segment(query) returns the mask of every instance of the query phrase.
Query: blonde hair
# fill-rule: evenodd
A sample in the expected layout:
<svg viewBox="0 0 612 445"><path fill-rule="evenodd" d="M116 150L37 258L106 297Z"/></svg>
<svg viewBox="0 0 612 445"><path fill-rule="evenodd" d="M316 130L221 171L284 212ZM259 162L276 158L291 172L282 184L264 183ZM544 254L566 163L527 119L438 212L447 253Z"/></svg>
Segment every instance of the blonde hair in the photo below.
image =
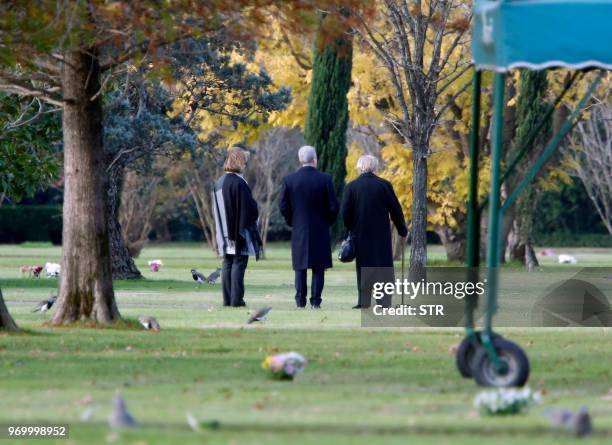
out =
<svg viewBox="0 0 612 445"><path fill-rule="evenodd" d="M378 169L378 159L371 155L363 155L358 159L357 164L357 169L360 174L374 172Z"/></svg>
<svg viewBox="0 0 612 445"><path fill-rule="evenodd" d="M245 168L247 160L247 156L245 152L241 149L237 147L230 147L228 150L228 155L223 167L225 172L242 173Z"/></svg>

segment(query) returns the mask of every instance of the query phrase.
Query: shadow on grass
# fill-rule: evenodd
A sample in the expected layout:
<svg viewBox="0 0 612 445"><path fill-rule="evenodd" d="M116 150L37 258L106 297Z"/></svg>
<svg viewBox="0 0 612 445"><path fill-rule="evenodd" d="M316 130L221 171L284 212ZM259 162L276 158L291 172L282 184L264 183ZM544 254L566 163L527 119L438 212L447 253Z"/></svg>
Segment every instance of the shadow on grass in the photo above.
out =
<svg viewBox="0 0 612 445"><path fill-rule="evenodd" d="M133 290L136 291L149 291L159 293L165 290L185 291L216 290L220 291L221 288L219 283L212 285L204 285L198 286L195 282L187 280L152 279L142 278L131 280L114 280L113 283L114 290L125 291ZM15 278L0 280L0 287L4 289L50 289L57 290L59 284L56 279L34 278ZM269 284L258 284L254 283L249 285L252 288L268 288ZM5 299L10 300L10 296L5 295Z"/></svg>
<svg viewBox="0 0 612 445"><path fill-rule="evenodd" d="M212 434L218 433L222 435L231 434L249 434L256 433L285 435L289 434L354 436L358 435L377 436L408 436L412 435L431 436L469 436L493 438L507 436L514 436L561 438L571 439L573 436L564 431L543 425L528 426L524 425L501 424L500 422L491 422L484 425L477 425L463 424L459 421L452 425L399 425L395 426L336 424L286 424L282 425L266 423L227 423L216 420L205 420L199 422L200 431ZM168 423L146 422L131 430L121 430L125 432L144 432L148 429L171 431L190 431L190 427L185 423ZM612 428L597 428L589 437L595 439L612 437ZM106 422L90 422L88 426L97 427L107 427Z"/></svg>
<svg viewBox="0 0 612 445"><path fill-rule="evenodd" d="M22 328L18 326L18 330L12 331L0 330L0 336L12 336L35 337L41 337L53 335L49 332L43 332L39 331L29 328Z"/></svg>
<svg viewBox="0 0 612 445"><path fill-rule="evenodd" d="M24 328L18 327L18 329L13 331L5 330L0 330L0 336L12 336L35 337L54 336L53 330L56 329L60 330L65 329L90 329L105 330L128 331L145 331L137 319L127 317L113 323L100 323L93 321L79 321L71 323L55 325L50 321L46 321L42 323L42 327L47 331L40 331L30 328Z"/></svg>
<svg viewBox="0 0 612 445"><path fill-rule="evenodd" d="M484 425L473 425L462 423L458 420L456 424L448 425L443 424L437 425L402 425L392 426L336 424L294 424L278 425L258 423L223 423L216 421L201 422L202 429L231 432L290 433L344 435L407 435L411 434L422 435L457 435L502 436L515 435L538 436L569 436L561 431L555 430L548 426L532 425L534 426L505 424L493 421ZM612 437L612 428L597 428L591 437Z"/></svg>
<svg viewBox="0 0 612 445"><path fill-rule="evenodd" d="M89 320L78 321L70 323L53 325L50 321L43 323L44 326L48 328L69 329L93 329L106 330L129 331L144 331L143 327L137 319L127 317L112 323L100 323L95 321Z"/></svg>

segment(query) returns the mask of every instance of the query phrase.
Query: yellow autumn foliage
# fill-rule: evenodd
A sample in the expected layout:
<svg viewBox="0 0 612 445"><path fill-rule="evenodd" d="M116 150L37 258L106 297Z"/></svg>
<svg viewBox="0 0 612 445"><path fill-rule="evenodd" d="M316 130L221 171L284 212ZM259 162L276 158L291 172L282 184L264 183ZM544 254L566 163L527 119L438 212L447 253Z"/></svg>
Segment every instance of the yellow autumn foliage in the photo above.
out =
<svg viewBox="0 0 612 445"><path fill-rule="evenodd" d="M398 115L394 94L385 70L373 55L360 45L354 45L352 83L348 96L351 124L375 127L381 147L382 169L380 174L393 184L407 219L411 220L412 192L412 152L410 147L398 142L398 135L385 122L386 110ZM198 116L204 132L221 131L227 145L254 142L272 127L303 127L307 109L311 78L309 68L302 65L311 60L311 39L307 36L286 35L275 20L271 20L268 38L261 41L253 60L247 62L254 71L264 66L277 86L291 86L293 99L286 110L271 113L267 122L255 127L240 125L236 128L226 125L222 120L204 113ZM443 123L434 131L431 140L431 153L428 159L428 221L430 230L442 226L456 226L458 216L465 215L468 190L468 163L466 146L471 120L471 95L468 89L454 100L459 113L452 113L448 109L442 119ZM543 190L552 190L571 180L567 163L561 162L550 167L537 180L537 187ZM490 119L492 74L483 74L482 123ZM354 142L349 148L346 162L348 182L357 176L356 166L357 158L367 151ZM481 153L479 197L484 199L489 185L489 163L487 153ZM562 69L548 74L551 87L550 100L562 89L566 74ZM588 85L589 75L575 85L564 103L574 106ZM470 81L473 72L469 71L455 80L445 94L454 95ZM458 47L452 55L455 60L467 57L468 48ZM508 107L516 105L516 95L506 98Z"/></svg>

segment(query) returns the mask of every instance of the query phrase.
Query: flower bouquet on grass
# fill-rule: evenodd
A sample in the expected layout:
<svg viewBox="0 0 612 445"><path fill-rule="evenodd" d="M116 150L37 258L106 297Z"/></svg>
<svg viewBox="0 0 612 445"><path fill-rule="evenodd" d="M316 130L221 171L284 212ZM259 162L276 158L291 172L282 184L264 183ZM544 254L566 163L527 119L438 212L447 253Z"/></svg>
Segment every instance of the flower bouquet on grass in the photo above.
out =
<svg viewBox="0 0 612 445"><path fill-rule="evenodd" d="M272 377L282 380L293 380L296 374L300 372L305 368L306 360L301 354L291 351L293 352L271 355L267 356L262 363L262 368L270 370Z"/></svg>
<svg viewBox="0 0 612 445"><path fill-rule="evenodd" d="M528 387L520 389L514 388L501 388L482 391L478 393L474 400L474 407L479 410L482 415L510 415L519 414L526 411L532 406L540 402L542 394L538 391L533 391Z"/></svg>

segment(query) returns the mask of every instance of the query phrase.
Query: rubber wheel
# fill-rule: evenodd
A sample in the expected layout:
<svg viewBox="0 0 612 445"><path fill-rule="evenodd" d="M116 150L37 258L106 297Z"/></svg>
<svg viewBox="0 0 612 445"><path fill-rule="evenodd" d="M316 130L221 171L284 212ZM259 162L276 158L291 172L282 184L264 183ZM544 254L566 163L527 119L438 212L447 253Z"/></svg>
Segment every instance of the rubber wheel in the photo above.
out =
<svg viewBox="0 0 612 445"><path fill-rule="evenodd" d="M474 360L477 350L481 349L480 342L480 331L475 334L476 338L476 343L475 345L472 337L465 337L458 347L456 354L456 365L462 377L467 378L473 378L473 371L475 364ZM497 334L492 334L494 338L502 338Z"/></svg>
<svg viewBox="0 0 612 445"><path fill-rule="evenodd" d="M507 371L504 373L500 373L489 358L484 347L478 348L473 359L474 366L473 370L473 374L476 381L480 386L495 387L519 387L524 385L527 381L529 377L530 367L528 358L524 351L516 344L510 341L498 337L492 339L496 351L500 360L507 365Z"/></svg>

